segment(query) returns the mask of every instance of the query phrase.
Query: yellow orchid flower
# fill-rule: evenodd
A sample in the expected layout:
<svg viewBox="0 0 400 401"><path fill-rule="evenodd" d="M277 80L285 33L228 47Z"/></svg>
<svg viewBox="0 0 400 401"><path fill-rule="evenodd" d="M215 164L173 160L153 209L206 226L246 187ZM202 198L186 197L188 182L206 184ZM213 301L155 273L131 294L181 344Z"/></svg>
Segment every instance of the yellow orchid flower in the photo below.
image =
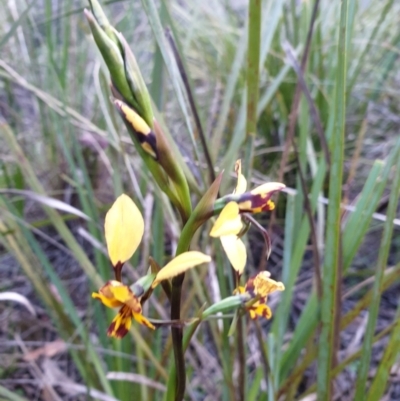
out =
<svg viewBox="0 0 400 401"><path fill-rule="evenodd" d="M201 264L210 262L211 258L209 256L197 251L190 251L180 254L172 260L154 276L154 280L140 290L141 296L136 296L129 287L116 280L112 280L108 282L96 292L92 292L92 297L99 300L106 306L110 308L120 307L118 314L113 320L107 332L109 336L120 338L126 335L130 328L132 319L134 319L139 323L148 327L148 328L155 329L154 325L142 315L141 297L144 295L150 286L154 288L162 281L173 277L186 271L191 268ZM147 278L152 276L145 276Z"/></svg>
<svg viewBox="0 0 400 401"><path fill-rule="evenodd" d="M108 335L112 337L121 338L125 336L131 327L132 318L136 320L139 323L152 329L156 329L142 314L142 307L139 298L134 295L130 288L115 280L111 280L102 287L100 288L98 293L94 292L92 293L92 297L101 301L106 306L111 308L121 307L117 315L113 320L107 332Z"/></svg>
<svg viewBox="0 0 400 401"><path fill-rule="evenodd" d="M138 247L142 239L144 231L144 223L143 218L139 210L131 198L122 193L116 200L107 213L105 219L105 235L109 257L115 270L117 280L120 280L120 275L123 264L130 259Z"/></svg>
<svg viewBox="0 0 400 401"><path fill-rule="evenodd" d="M250 192L246 192L247 186L247 181L241 171L241 160L237 160L235 164L235 172L237 176L237 183L234 192L235 199L226 204L222 210L211 231L210 236L220 239L225 252L230 262L240 276L243 272L247 258L247 253L245 245L238 235L241 231L243 227L241 220L240 214L245 212L256 213L274 209L275 205L270 199L271 195L275 192L283 189L286 185L279 183L267 183L257 187Z"/></svg>
<svg viewBox="0 0 400 401"><path fill-rule="evenodd" d="M264 271L259 273L254 277L250 278L244 286L238 287L235 291L235 293L248 293L253 299L258 298L257 302L253 302L250 306L246 306L246 310L249 312L251 320L257 319L259 316L268 319L272 318L272 311L266 303L268 298L268 295L276 291L283 291L285 288L283 282L278 282L270 278L270 272Z"/></svg>

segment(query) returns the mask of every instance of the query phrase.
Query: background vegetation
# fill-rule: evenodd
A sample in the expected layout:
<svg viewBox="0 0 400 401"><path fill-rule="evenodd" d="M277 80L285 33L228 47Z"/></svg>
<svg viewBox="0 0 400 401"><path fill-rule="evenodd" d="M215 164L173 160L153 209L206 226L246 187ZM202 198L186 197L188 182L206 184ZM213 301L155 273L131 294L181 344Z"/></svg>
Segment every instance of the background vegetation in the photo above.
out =
<svg viewBox="0 0 400 401"><path fill-rule="evenodd" d="M160 114L185 159L194 196L208 186L205 161L184 85L161 27L171 28L184 64L216 172L226 169L221 194L229 193L234 184L229 175L236 159L242 157L253 186L265 181L283 181L288 187L271 215L261 215L259 222L270 229L274 250L268 262L262 239L252 229L247 237L251 253L246 275L265 268L284 283L287 290L270 300L275 314L272 321L247 322L244 328L246 343L245 355L238 359L236 344L228 335L230 319L203 322L187 352L188 400L251 400L400 399L399 373L400 327L398 300L400 258L398 201L400 193L399 87L400 3L394 0L250 1L250 19L248 1L160 1L104 1L104 8L115 27L123 33L133 49ZM9 400L97 399L102 400L163 400L171 345L167 329L150 334L136 325L123 341L112 341L104 335L112 314L90 299L91 291L110 277L110 266L104 250L102 216L116 196L125 190L141 205L148 233L126 274L132 280L145 272L149 253L159 261L168 260L176 245L177 219L173 209L147 176L109 99L108 75L95 46L82 11L87 5L77 1L3 0L0 4L0 302L0 395ZM206 229L196 240L216 256L214 266L191 272L186 279L183 312L192 317L200 307L229 295L233 287L229 265L217 241L210 241ZM168 305L161 293L152 299L145 314L157 318L168 317Z"/></svg>

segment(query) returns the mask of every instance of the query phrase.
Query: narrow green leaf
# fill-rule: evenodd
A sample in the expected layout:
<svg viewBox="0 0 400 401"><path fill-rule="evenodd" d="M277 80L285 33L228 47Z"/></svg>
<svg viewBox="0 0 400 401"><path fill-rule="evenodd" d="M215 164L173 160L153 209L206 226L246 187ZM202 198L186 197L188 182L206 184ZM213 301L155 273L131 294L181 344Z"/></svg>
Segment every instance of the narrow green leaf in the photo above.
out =
<svg viewBox="0 0 400 401"><path fill-rule="evenodd" d="M370 306L367 326L364 338L362 356L360 362L356 384L355 400L364 398L367 383L367 378L370 366L374 333L381 299L383 279L392 242L393 228L393 221L396 216L396 213L400 196L400 158L398 155L396 168L394 172L394 180L390 195L387 213L378 258L377 269L374 282L372 300ZM378 373L375 378L371 388L374 392L369 392L368 399L370 401L374 400L378 401L383 395L385 384L390 373L390 369L396 358L399 352L400 332L396 326L389 343L391 347L386 348L384 357L378 369ZM393 341L397 347L393 348Z"/></svg>
<svg viewBox="0 0 400 401"><path fill-rule="evenodd" d="M337 53L338 61L335 84L336 88L334 109L335 121L335 126L331 143L331 152L332 156L329 186L329 203L327 217L327 235L325 251L325 261L323 269L323 294L321 302L321 333L319 341L317 384L317 397L319 401L331 400L331 371L335 349L335 339L337 306L337 287L341 266L341 206L344 156L346 106L347 47L346 46L348 4L348 0L343 0L341 4L341 12L339 30L339 36Z"/></svg>
<svg viewBox="0 0 400 401"><path fill-rule="evenodd" d="M14 22L8 31L0 40L0 51L3 47L14 34L18 28L23 23L25 19L28 15L28 13L33 6L35 5L36 1L37 0L33 0L25 9L20 15L18 19ZM3 7L3 11L4 13L4 9Z"/></svg>

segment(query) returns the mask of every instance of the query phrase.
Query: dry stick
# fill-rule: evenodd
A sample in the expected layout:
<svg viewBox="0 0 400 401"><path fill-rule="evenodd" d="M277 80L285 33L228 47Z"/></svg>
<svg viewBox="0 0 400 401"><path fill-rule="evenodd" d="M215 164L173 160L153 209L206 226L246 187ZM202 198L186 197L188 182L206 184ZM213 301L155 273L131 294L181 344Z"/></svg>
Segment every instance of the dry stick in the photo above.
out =
<svg viewBox="0 0 400 401"><path fill-rule="evenodd" d="M189 103L194 119L197 130L200 137L201 143L206 161L209 173L210 184L214 182L216 177L208 147L207 142L195 103L192 91L189 82L188 76L184 67L183 62L178 50L170 29L166 29L165 34L170 46L177 64L178 69L187 94Z"/></svg>
<svg viewBox="0 0 400 401"><path fill-rule="evenodd" d="M313 249L314 268L315 272L316 290L318 299L321 299L322 293L322 282L320 268L320 257L317 244L316 232L310 200L308 196L309 191L305 180L303 170L301 166L297 144L295 139L293 136L292 143L296 159L302 190L304 194L304 205L309 220L310 228L311 241ZM330 159L329 150L323 130L319 115L305 81L303 72L297 62L292 48L289 43L285 43L283 46L295 72L296 72L298 78L298 82L309 104L311 114L318 131L324 151L327 164L329 169Z"/></svg>
<svg viewBox="0 0 400 401"><path fill-rule="evenodd" d="M289 127L280 165L278 182L282 182L284 174L285 167L287 163L290 145L291 143L295 152L299 175L304 196L305 208L309 219L315 271L317 296L320 298L322 294L322 285L320 269L320 259L317 244L315 228L310 202L308 196L308 191L299 159L297 147L294 136L298 113L301 91L303 91L308 98L312 116L314 120L322 145L329 170L330 159L329 152L319 116L310 94L305 83L304 77L304 73L307 62L310 49L314 25L319 4L319 0L315 0L309 30L307 36L306 47L299 67L293 54L289 58L298 77L298 80L289 118ZM269 230L271 230L274 224L276 215L275 209L271 215ZM266 254L263 253L260 265L265 263ZM287 45L285 50L289 47Z"/></svg>
<svg viewBox="0 0 400 401"><path fill-rule="evenodd" d="M304 199L304 207L305 207L310 226L310 232L311 242L313 250L314 269L316 289L317 296L320 301L322 294L322 281L320 267L320 257L317 244L317 239L315 227L310 200L308 196L308 190L307 185L305 181L304 175L299 158L299 154L295 138L293 138L292 144L294 148L294 152L296 156L297 166L301 185L303 193L305 194Z"/></svg>
<svg viewBox="0 0 400 401"><path fill-rule="evenodd" d="M287 136L283 150L278 177L278 182L282 182L284 177L284 171L287 164L290 146L293 141L296 123L297 121L301 90L299 80L298 80L295 91L295 93L289 117L289 124L287 134ZM310 49L313 31L320 0L315 0L309 28L306 41L306 45L301 62L301 71L304 73L307 62ZM271 214L269 229L271 232L276 219L276 209L274 209ZM265 255L263 255L260 263L265 263Z"/></svg>
<svg viewBox="0 0 400 401"><path fill-rule="evenodd" d="M354 153L352 157L349 169L347 180L344 186L344 191L343 202L346 206L349 202L349 194L350 188L355 176L358 165L363 144L363 140L365 136L367 129L368 124L367 115L365 115L361 124L359 134L356 141L356 145Z"/></svg>
<svg viewBox="0 0 400 401"><path fill-rule="evenodd" d="M276 390L274 387L274 379L272 376L272 371L271 367L269 363L268 356L264 346L265 342L263 338L262 331L260 324L258 320L253 320L253 321L255 328L256 336L259 343L261 358L261 360L263 367L265 375L265 378L271 377L271 379L270 383L272 387L272 390L273 394L276 394Z"/></svg>
<svg viewBox="0 0 400 401"><path fill-rule="evenodd" d="M314 122L317 133L319 137L328 167L331 165L330 158L328 143L325 136L321 120L319 114L305 80L304 75L304 71L298 63L295 51L294 50L290 43L286 41L283 44L283 48L290 63L292 64L292 68L294 69L298 79L298 83L306 98L307 102L309 106L311 116Z"/></svg>

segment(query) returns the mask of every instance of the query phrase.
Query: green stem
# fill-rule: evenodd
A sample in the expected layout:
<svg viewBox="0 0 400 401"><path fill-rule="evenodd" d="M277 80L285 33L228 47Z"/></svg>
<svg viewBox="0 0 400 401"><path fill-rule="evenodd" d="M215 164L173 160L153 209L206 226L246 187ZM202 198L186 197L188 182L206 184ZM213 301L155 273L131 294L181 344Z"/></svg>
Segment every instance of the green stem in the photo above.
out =
<svg viewBox="0 0 400 401"><path fill-rule="evenodd" d="M253 162L254 142L257 130L257 109L259 97L259 75L260 53L261 23L262 5L261 0L250 0L248 14L248 43L246 84L247 90L247 104L246 127L246 134L247 138L245 146L245 155L243 169L245 176L250 176Z"/></svg>
<svg viewBox="0 0 400 401"><path fill-rule="evenodd" d="M169 382L169 385L175 385L175 394L173 399L176 401L181 401L184 397L186 377L183 343L183 329L179 327L172 327L171 330L174 354L176 379ZM171 320L180 319L182 286L185 274L182 274L172 279L171 300ZM186 224L183 227L180 238L177 245L176 256L188 251L192 239L196 229L195 222L195 215L192 213ZM168 400L172 399L172 395L168 399Z"/></svg>
<svg viewBox="0 0 400 401"><path fill-rule="evenodd" d="M181 401L183 398L185 390L186 375L184 355L182 339L183 339L183 329L179 327L172 327L171 330L175 363L176 368L175 393L175 401ZM184 273L172 279L171 306L171 320L180 319L182 285L184 278Z"/></svg>
<svg viewBox="0 0 400 401"><path fill-rule="evenodd" d="M318 354L317 399L323 401L332 400L332 369L336 366L337 332L337 314L340 313L338 292L342 270L341 249L342 245L341 220L342 216L341 209L345 138L346 104L347 60L348 54L346 37L348 25L347 24L349 1L343 0L341 4L341 11L337 52L337 66L336 70L334 116L335 124L331 142L331 150L332 158L329 182L329 204L327 214L327 230L325 250L325 258L322 275L323 279L323 288L320 308L321 332L319 339Z"/></svg>
<svg viewBox="0 0 400 401"><path fill-rule="evenodd" d="M245 401L246 374L246 355L244 341L244 326L243 317L239 317L237 325L237 335L238 357L239 365L238 390L238 394L237 399L240 401Z"/></svg>

